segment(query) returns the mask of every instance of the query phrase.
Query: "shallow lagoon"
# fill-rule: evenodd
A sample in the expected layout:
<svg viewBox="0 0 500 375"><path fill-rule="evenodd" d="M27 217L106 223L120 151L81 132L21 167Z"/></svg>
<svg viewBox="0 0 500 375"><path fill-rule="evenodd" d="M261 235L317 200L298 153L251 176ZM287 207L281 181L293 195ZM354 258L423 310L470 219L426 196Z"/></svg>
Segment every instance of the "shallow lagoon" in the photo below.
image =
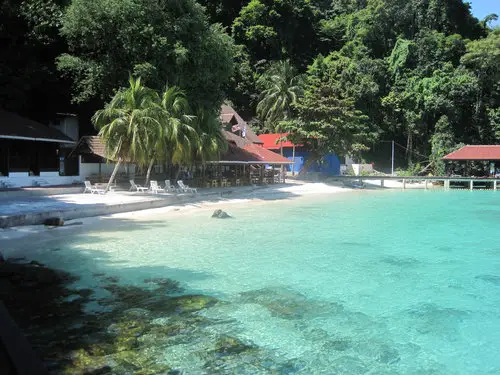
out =
<svg viewBox="0 0 500 375"><path fill-rule="evenodd" d="M215 206L229 210L236 218L228 220L210 219L208 210L155 216L143 221L109 220L110 225L95 225L70 231L54 230L46 240L31 245L27 257L82 276L75 286L96 289L85 311L94 318L106 313L106 330L115 335L113 345L125 345L121 355L108 362L115 373L167 373L164 366L153 367L152 360L182 374L240 373L311 374L491 374L500 369L500 242L497 234L500 221L500 197L497 192L477 191L385 191L381 192L358 192L325 197L302 198L245 205ZM176 298L183 295L206 295L217 299L206 301L191 300L181 306ZM168 294L169 303L151 305L151 295ZM117 359L132 353L141 353L142 357L127 358L129 368ZM26 247L26 240L9 246L8 255L12 255L16 246ZM110 353L90 352L89 356L105 357ZM165 278L180 283L176 284L160 285ZM135 345L127 347L131 335ZM78 358L72 363L86 362Z"/></svg>

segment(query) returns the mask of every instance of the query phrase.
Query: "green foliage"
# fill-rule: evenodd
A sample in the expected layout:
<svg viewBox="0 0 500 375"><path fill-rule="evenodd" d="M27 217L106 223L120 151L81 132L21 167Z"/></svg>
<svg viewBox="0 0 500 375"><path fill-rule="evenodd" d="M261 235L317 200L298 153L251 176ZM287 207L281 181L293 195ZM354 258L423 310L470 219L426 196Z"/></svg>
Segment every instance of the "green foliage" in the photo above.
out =
<svg viewBox="0 0 500 375"><path fill-rule="evenodd" d="M97 111L91 120L99 131L99 135L105 142L107 155L112 160L118 160L116 170L120 161L127 160L133 162L143 167L148 165L147 180L154 161L158 160L173 165L189 165L195 160L205 160L211 157L217 156L219 151L225 149L225 143L220 130L220 122L216 120L216 114L208 112L200 107L195 116L191 115L189 106L184 93L177 86L166 87L160 96L156 91L144 86L139 79L129 78L129 87L120 89L109 103L102 109ZM114 172L108 185L113 181Z"/></svg>
<svg viewBox="0 0 500 375"><path fill-rule="evenodd" d="M451 126L446 116L442 116L436 124L434 133L431 137L431 153L430 160L433 167L434 175L439 176L445 176L445 164L443 160L441 160L444 156L455 150L456 142Z"/></svg>
<svg viewBox="0 0 500 375"><path fill-rule="evenodd" d="M296 143L302 143L311 150L316 159L330 152L335 152L343 155L348 154L356 156L362 151L366 149L369 142L373 140L373 136L367 123L367 117L355 108L355 100L339 85L339 73L331 59L319 56L308 70L303 97L295 105L296 116L293 120L282 122L285 129L290 132L289 138Z"/></svg>
<svg viewBox="0 0 500 375"><path fill-rule="evenodd" d="M271 64L269 67L262 75L257 82L258 86L262 89L261 98L257 106L257 113L260 119L270 131L280 132L280 122L289 120L291 116L292 106L296 104L298 99L302 94L302 78L291 65L289 61L282 61Z"/></svg>
<svg viewBox="0 0 500 375"><path fill-rule="evenodd" d="M224 144L216 129L217 112L223 100L230 100L245 117L258 117L263 131L285 127L316 152L358 153L378 163L387 156L377 155L377 150L365 151L376 140L393 140L406 146L405 154L397 154L397 160L410 165L430 157L434 167L439 170L439 155L450 147L447 140L453 134L453 142L473 143L500 143L500 28L490 28L493 13L480 22L470 14L470 4L457 0L177 0L0 0L0 39L3 48L0 57L0 107L20 112L36 119L44 119L56 112L71 111L70 99L78 105L74 110L93 112L125 85L130 75L142 78L142 83L159 93L166 86L179 88L175 97L189 102L195 113L186 110L179 118L184 125L186 143L176 151L176 159L183 161L212 158ZM192 153L187 139L193 140L189 128L194 129L202 146ZM287 72L276 73L277 61L289 61ZM305 77L306 87L301 91L299 82L292 82L289 77Z"/></svg>
<svg viewBox="0 0 500 375"><path fill-rule="evenodd" d="M83 102L97 97L103 99L108 97L127 80L128 74L141 74L146 84L157 90L161 89L166 83L179 86L185 92L191 103L213 109L220 105L224 97L224 90L232 73L233 45L228 35L218 25L209 25L202 8L193 0L178 1L174 0L157 1L149 0L74 0L66 11L63 20L62 33L67 41L70 52L59 57L58 62L59 69L73 78L75 90L74 98L75 102Z"/></svg>
<svg viewBox="0 0 500 375"><path fill-rule="evenodd" d="M68 111L68 83L59 77L54 61L57 55L65 51L65 46L59 35L59 27L65 0L0 0L0 44L2 48L0 55L0 107L7 110L14 111L41 121L47 121L55 112Z"/></svg>
<svg viewBox="0 0 500 375"><path fill-rule="evenodd" d="M320 15L313 6L314 2L307 0L251 0L241 11L239 16L234 21L232 28L235 42L245 46L250 56L250 61L254 64L261 60L271 61L289 59L294 66L304 68L316 53L320 42L316 28Z"/></svg>

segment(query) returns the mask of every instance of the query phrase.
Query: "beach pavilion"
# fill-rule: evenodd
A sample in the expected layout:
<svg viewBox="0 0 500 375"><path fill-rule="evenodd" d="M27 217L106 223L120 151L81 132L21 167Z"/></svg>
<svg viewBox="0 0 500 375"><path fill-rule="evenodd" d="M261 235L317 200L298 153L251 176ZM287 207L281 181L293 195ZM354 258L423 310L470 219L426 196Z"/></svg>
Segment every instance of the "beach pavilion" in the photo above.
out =
<svg viewBox="0 0 500 375"><path fill-rule="evenodd" d="M213 187L233 185L264 184L285 183L285 176L281 171L281 167L290 165L294 162L259 145L254 143L247 139L239 136L230 131L221 130L228 144L228 150L220 155L219 160L207 161L202 174L202 179L206 187Z"/></svg>
<svg viewBox="0 0 500 375"><path fill-rule="evenodd" d="M467 145L443 157L442 160L446 162L447 170L449 174L457 174L460 170L464 176L475 175L481 175L491 177L495 177L500 174L496 172L498 167L500 170L500 145Z"/></svg>

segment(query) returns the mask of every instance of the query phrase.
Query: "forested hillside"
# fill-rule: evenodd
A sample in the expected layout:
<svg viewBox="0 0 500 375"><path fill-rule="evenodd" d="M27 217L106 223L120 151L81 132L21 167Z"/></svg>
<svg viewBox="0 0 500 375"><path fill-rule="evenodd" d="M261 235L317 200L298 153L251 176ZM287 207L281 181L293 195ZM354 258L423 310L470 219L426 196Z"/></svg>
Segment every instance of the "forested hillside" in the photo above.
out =
<svg viewBox="0 0 500 375"><path fill-rule="evenodd" d="M387 160L387 154L381 141L395 141L400 145L398 159L401 166L432 162L436 173L440 172L439 158L460 144L500 144L500 29L490 26L495 14L481 21L472 16L468 5L458 0L200 0L0 0L0 38L4 47L0 59L0 107L42 119L52 112L70 110L89 116L114 94L117 88L127 85L129 75L140 77L145 84L160 91L166 84L176 85L185 91L191 104L215 115L220 103L226 99L261 131L289 131L291 137L307 145L319 155L329 151L356 156L370 161Z"/></svg>

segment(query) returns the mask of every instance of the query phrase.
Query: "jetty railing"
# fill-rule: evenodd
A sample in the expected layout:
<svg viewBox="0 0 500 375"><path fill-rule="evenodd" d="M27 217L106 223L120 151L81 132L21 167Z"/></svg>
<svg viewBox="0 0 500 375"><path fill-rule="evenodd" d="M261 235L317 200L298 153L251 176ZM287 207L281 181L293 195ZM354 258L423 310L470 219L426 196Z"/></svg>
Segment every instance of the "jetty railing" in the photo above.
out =
<svg viewBox="0 0 500 375"><path fill-rule="evenodd" d="M361 182L366 181L380 181L380 186L385 187L385 181L398 181L402 182L402 189L406 189L407 183L416 182L424 182L424 188L429 189L429 183L437 182L442 183L445 190L449 190L453 188L452 183L460 183L464 184L466 189L473 190L480 187L483 188L486 186L491 185L491 189L497 191L499 179L482 177L461 177L417 176L342 176L336 176L335 179L342 181L351 181L349 182L357 181Z"/></svg>

